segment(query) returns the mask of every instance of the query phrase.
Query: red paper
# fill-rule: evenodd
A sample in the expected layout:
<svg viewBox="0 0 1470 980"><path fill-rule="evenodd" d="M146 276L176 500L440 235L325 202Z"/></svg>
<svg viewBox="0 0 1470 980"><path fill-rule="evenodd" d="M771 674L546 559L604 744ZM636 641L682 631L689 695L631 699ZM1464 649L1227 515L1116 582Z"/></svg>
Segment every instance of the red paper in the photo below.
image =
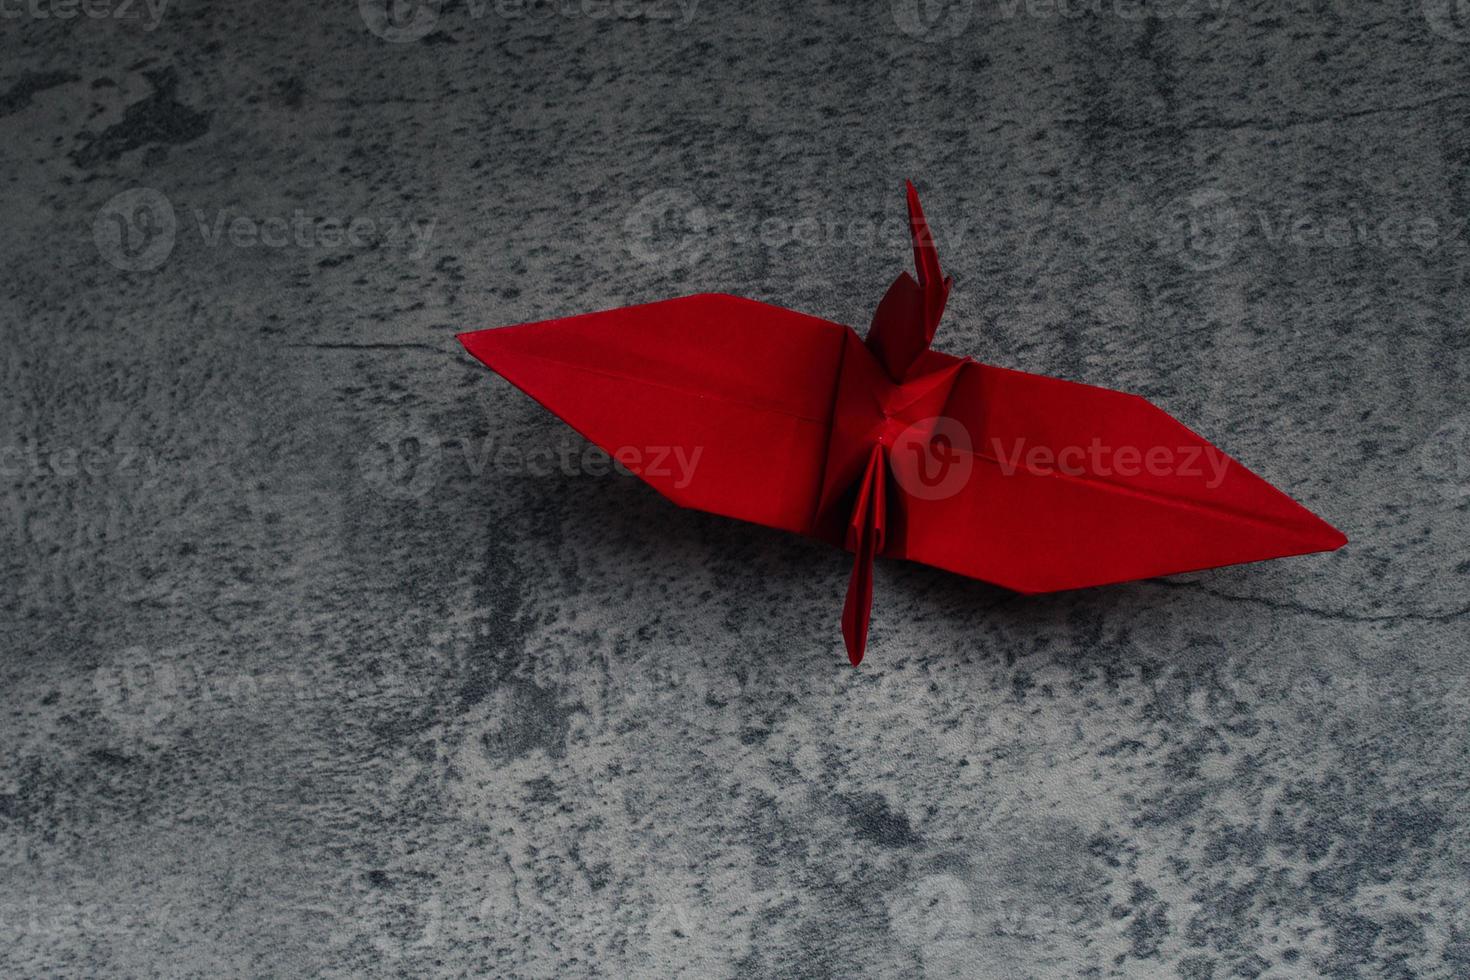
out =
<svg viewBox="0 0 1470 980"><path fill-rule="evenodd" d="M676 504L811 536L846 549L856 556L841 621L849 657L856 666L866 648L874 556L910 559L1028 593L1078 588L1339 548L1345 536L1150 403L1135 395L987 365L928 349L950 291L911 184L908 199L918 277L901 274L880 302L865 342L848 326L735 296L708 294L460 335L466 350L610 453L698 460L693 467L650 466L639 476Z"/></svg>

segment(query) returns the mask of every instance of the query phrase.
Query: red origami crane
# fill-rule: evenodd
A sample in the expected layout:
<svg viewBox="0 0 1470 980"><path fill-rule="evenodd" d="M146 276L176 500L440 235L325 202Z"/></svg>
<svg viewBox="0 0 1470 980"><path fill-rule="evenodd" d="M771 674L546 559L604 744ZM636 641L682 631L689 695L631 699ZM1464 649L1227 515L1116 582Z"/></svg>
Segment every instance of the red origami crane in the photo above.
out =
<svg viewBox="0 0 1470 980"><path fill-rule="evenodd" d="M850 661L861 663L868 633L874 556L911 559L1028 594L1064 590L1339 548L1346 536L1156 407L1136 395L1001 368L929 350L953 280L944 277L915 189L907 185L917 278L901 273L878 305L866 341L842 324L734 296L709 294L460 335L469 352L629 467L678 505L804 534L846 549L855 557L841 621ZM692 468L637 464L671 456L696 463Z"/></svg>

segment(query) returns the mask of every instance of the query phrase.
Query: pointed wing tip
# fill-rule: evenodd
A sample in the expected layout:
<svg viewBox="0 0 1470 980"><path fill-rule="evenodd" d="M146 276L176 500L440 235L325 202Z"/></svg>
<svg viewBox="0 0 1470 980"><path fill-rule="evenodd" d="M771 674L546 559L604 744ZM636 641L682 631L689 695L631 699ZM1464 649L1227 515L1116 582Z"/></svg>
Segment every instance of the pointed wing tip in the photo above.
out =
<svg viewBox="0 0 1470 980"><path fill-rule="evenodd" d="M1322 544L1321 551L1330 552L1338 550L1349 543L1349 539L1345 533L1324 521L1320 540Z"/></svg>
<svg viewBox="0 0 1470 980"><path fill-rule="evenodd" d="M1349 543L1348 537L1341 531L1317 517L1315 525L1303 533L1299 532L1295 537L1282 539L1282 547L1275 552L1254 560L1269 560L1335 552Z"/></svg>
<svg viewBox="0 0 1470 980"><path fill-rule="evenodd" d="M1306 514L1308 526L1306 530L1304 544L1310 549L1300 553L1304 554L1334 552L1349 543L1349 539L1345 533L1300 503L1293 500L1300 512Z"/></svg>
<svg viewBox="0 0 1470 980"><path fill-rule="evenodd" d="M499 345L492 339L491 335L497 332L494 328L484 330L468 331L457 334L456 338L460 343L467 354L485 366L499 373L498 369L493 361L498 360L497 356Z"/></svg>
<svg viewBox="0 0 1470 980"><path fill-rule="evenodd" d="M487 328L483 329L462 331L454 336L466 349L473 349L473 345L483 344L488 338L498 330L503 328Z"/></svg>
<svg viewBox="0 0 1470 980"><path fill-rule="evenodd" d="M514 350L518 339L524 337L523 328L541 327L544 323L527 323L493 327L461 332L455 336L467 352L493 370L498 370L492 362L492 358L497 358Z"/></svg>

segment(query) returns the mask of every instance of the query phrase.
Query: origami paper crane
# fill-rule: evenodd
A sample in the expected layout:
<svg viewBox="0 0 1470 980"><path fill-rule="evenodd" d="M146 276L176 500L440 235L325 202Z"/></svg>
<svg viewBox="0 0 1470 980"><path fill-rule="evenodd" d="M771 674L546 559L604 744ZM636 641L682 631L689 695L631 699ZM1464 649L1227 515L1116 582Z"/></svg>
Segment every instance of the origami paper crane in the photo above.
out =
<svg viewBox="0 0 1470 980"><path fill-rule="evenodd" d="M460 335L466 350L622 462L675 504L814 537L855 554L841 624L850 661L859 664L866 646L876 556L914 560L1028 594L1073 589L1339 548L1346 536L1159 409L1136 395L997 367L929 349L953 281L945 278L913 185L907 187L917 277L901 273L878 305L865 341L848 326L731 295L706 294ZM691 468L651 464L659 455L697 461Z"/></svg>

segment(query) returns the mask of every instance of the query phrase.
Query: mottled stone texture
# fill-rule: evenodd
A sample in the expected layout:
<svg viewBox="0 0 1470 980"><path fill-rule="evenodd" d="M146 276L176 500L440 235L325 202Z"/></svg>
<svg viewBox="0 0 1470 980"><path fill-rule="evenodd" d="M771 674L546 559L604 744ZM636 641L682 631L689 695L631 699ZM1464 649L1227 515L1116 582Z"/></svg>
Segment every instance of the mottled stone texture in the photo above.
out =
<svg viewBox="0 0 1470 980"><path fill-rule="evenodd" d="M0 971L8 975L188 975L1446 977L1470 973L1469 332L1470 19L1450 0L1196 0L1142 8L1129 1L894 0L893 4L452 1L433 7L201 0L46 6L6 6L0 73L0 592ZM904 177L918 181L956 287L938 344L955 354L1143 393L1350 534L1341 553L1032 599L919 567L880 562L869 660L850 669L836 628L849 561L811 542L674 508L633 478L608 473L568 428L460 353L454 332L707 290L739 293L862 326L909 254L898 229Z"/></svg>

